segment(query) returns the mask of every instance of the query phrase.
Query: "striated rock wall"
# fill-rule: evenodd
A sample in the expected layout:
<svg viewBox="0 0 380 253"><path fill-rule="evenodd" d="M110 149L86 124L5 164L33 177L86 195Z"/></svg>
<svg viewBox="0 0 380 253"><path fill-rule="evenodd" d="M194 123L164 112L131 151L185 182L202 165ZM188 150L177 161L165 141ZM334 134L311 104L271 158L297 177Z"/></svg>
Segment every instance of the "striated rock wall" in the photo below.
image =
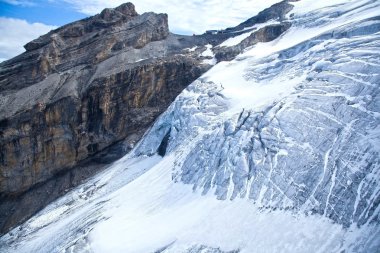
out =
<svg viewBox="0 0 380 253"><path fill-rule="evenodd" d="M157 116L162 112L187 84L204 72L205 68L190 59L178 57L151 64L139 66L122 72L94 80L81 98L65 97L51 104L38 104L32 108L14 116L1 121L0 179L0 192L4 195L11 195L27 190L32 186L49 178L61 170L73 167L80 161L104 149L112 143L122 140L128 136L148 127Z"/></svg>

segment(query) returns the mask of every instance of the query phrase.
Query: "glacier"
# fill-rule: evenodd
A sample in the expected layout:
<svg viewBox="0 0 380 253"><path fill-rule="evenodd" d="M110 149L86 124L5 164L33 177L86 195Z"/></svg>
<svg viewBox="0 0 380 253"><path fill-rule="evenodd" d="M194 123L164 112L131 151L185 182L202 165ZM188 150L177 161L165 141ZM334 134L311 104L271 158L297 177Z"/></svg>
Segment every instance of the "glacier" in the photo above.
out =
<svg viewBox="0 0 380 253"><path fill-rule="evenodd" d="M293 26L276 40L249 47L232 61L218 63L181 93L132 151L107 169L53 203L22 225L0 238L0 252L143 252L179 253L324 252L380 252L380 88L380 2L375 0L342 1L318 1L305 0L291 3L295 7L286 17ZM207 55L211 52L212 48L207 46Z"/></svg>

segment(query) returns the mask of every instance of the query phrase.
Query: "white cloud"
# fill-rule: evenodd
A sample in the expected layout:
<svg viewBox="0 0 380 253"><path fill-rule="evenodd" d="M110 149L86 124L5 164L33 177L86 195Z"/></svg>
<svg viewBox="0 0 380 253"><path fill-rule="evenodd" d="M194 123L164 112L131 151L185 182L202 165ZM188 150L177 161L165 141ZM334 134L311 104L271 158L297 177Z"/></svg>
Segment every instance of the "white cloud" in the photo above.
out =
<svg viewBox="0 0 380 253"><path fill-rule="evenodd" d="M202 33L206 30L224 28L236 25L255 15L260 11L281 0L278 0L193 0L189 1L179 0L140 0L135 2L136 10L140 13L151 11L158 13L167 13L169 16L169 26L171 31L179 33ZM126 1L124 0L63 0L74 6L77 11L89 15L93 15L108 7L115 7Z"/></svg>
<svg viewBox="0 0 380 253"><path fill-rule="evenodd" d="M26 7L33 6L36 4L29 0L1 0L0 2L5 2L5 3L13 5Z"/></svg>
<svg viewBox="0 0 380 253"><path fill-rule="evenodd" d="M28 23L27 21L19 19L9 18L0 17L0 62L6 59L11 58L25 51L23 47L25 44L38 37L57 27L47 25L40 23Z"/></svg>

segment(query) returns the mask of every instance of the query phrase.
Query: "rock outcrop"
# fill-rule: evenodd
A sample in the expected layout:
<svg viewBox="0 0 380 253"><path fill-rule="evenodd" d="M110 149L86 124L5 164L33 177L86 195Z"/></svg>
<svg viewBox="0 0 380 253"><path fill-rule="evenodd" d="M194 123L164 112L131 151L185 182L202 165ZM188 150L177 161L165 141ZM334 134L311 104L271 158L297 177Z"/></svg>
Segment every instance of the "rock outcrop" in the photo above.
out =
<svg viewBox="0 0 380 253"><path fill-rule="evenodd" d="M282 23L270 25L266 26L255 31L249 36L236 45L228 47L217 47L214 49L215 57L218 62L223 61L229 61L233 59L238 55L244 51L247 47L252 46L260 42L268 42L273 40L279 37L283 33L291 27L291 23L287 22L282 22Z"/></svg>
<svg viewBox="0 0 380 253"><path fill-rule="evenodd" d="M247 47L252 46L260 42L268 42L273 40L279 37L283 33L291 27L291 23L286 20L286 14L290 12L294 8L290 1L282 1L262 11L255 16L249 19L235 27L224 30L224 33L232 33L241 34L245 32L252 31L252 32L248 37L244 39L236 45L231 46L227 47L219 46L214 49L215 57L218 62L223 61L229 61L235 58L239 54L243 52ZM263 24L271 21L276 21L276 24L267 25L260 28L256 27L258 25Z"/></svg>
<svg viewBox="0 0 380 253"><path fill-rule="evenodd" d="M215 34L206 34L194 36L183 36L170 33L168 27L168 18L166 14L145 13L140 15L135 11L133 4L127 3L113 9L105 9L100 14L66 25L36 39L25 45L26 52L0 64L0 233L4 232L19 222L29 217L55 198L65 193L68 189L77 185L103 167L123 155L140 139L144 132L186 86L199 77L211 67L212 57L202 55L209 45L217 46L212 48L217 60L227 60L239 53L246 47L258 42L275 39L290 26L287 22L276 26L264 27L254 33L236 47L222 48L216 47L223 41L229 38L250 31L244 28L255 23L261 23L276 16L281 20L290 7L280 8L276 5L274 10L266 11L236 27L227 29ZM268 18L262 18L268 13Z"/></svg>
<svg viewBox="0 0 380 253"><path fill-rule="evenodd" d="M33 195L27 191L38 189L48 195L51 190L48 185L53 184L63 192L74 184L68 182L62 185L56 185L59 176L98 154L116 144L122 142L124 150L133 145L156 118L186 86L211 67L187 52L185 48L196 43L205 44L202 38L190 38L169 33L166 14L145 13L139 16L130 2L113 9L106 9L97 15L56 29L25 45L26 52L0 65L0 184L1 208L0 227L4 229L12 226L20 217L6 221L9 215L14 216L20 195L25 194ZM42 207L36 196L26 203L35 211ZM119 152L110 162L125 153ZM46 183L49 179L54 182Z"/></svg>
<svg viewBox="0 0 380 253"><path fill-rule="evenodd" d="M1 65L0 87L1 91L0 114L1 145L0 158L0 195L16 195L66 169L72 168L79 162L132 134L140 132L148 127L151 123L190 82L200 76L208 67L192 57L178 54L184 47L178 42L178 37L169 34L166 14L145 13L139 16L130 2L113 9L106 9L96 16L76 22L55 30L25 45L27 52ZM149 60L139 59L140 56Z"/></svg>

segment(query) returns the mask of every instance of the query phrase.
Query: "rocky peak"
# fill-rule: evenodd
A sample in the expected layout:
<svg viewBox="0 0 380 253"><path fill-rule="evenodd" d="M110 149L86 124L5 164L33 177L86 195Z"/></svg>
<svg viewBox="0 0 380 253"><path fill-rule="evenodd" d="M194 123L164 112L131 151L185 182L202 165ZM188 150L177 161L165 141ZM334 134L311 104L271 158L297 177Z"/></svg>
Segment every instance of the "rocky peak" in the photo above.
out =
<svg viewBox="0 0 380 253"><path fill-rule="evenodd" d="M45 35L43 35L36 39L26 44L24 47L27 51L31 51L42 47L54 41L57 41L57 36L64 40L70 40L70 38L76 38L81 37L87 34L95 32L99 32L105 28L112 26L121 26L129 21L138 15L133 4L131 3L126 3L114 8L108 8L104 9L101 13L89 18L88 18L74 22L54 30Z"/></svg>
<svg viewBox="0 0 380 253"><path fill-rule="evenodd" d="M127 3L122 4L119 6L115 8L115 10L120 12L121 13L125 15L128 15L133 16L138 15L136 11L135 12L135 7L131 2L127 2Z"/></svg>
<svg viewBox="0 0 380 253"><path fill-rule="evenodd" d="M107 8L103 10L100 14L101 17L105 20L111 20L113 19L115 15L129 16L130 17L136 16L139 14L135 11L135 7L132 3L128 2L129 3L125 3L113 9L111 8Z"/></svg>
<svg viewBox="0 0 380 253"><path fill-rule="evenodd" d="M7 90L13 90L27 87L46 78L49 74L62 72L75 66L86 64L96 64L116 54L118 50L128 47L131 48L141 48L150 42L164 39L169 35L168 22L168 18L166 14L145 13L141 15L138 15L132 3L125 3L113 9L105 9L99 14L64 26L54 30L30 42L25 45L26 52L4 63L0 64L0 75L2 75L0 82L0 91Z"/></svg>

